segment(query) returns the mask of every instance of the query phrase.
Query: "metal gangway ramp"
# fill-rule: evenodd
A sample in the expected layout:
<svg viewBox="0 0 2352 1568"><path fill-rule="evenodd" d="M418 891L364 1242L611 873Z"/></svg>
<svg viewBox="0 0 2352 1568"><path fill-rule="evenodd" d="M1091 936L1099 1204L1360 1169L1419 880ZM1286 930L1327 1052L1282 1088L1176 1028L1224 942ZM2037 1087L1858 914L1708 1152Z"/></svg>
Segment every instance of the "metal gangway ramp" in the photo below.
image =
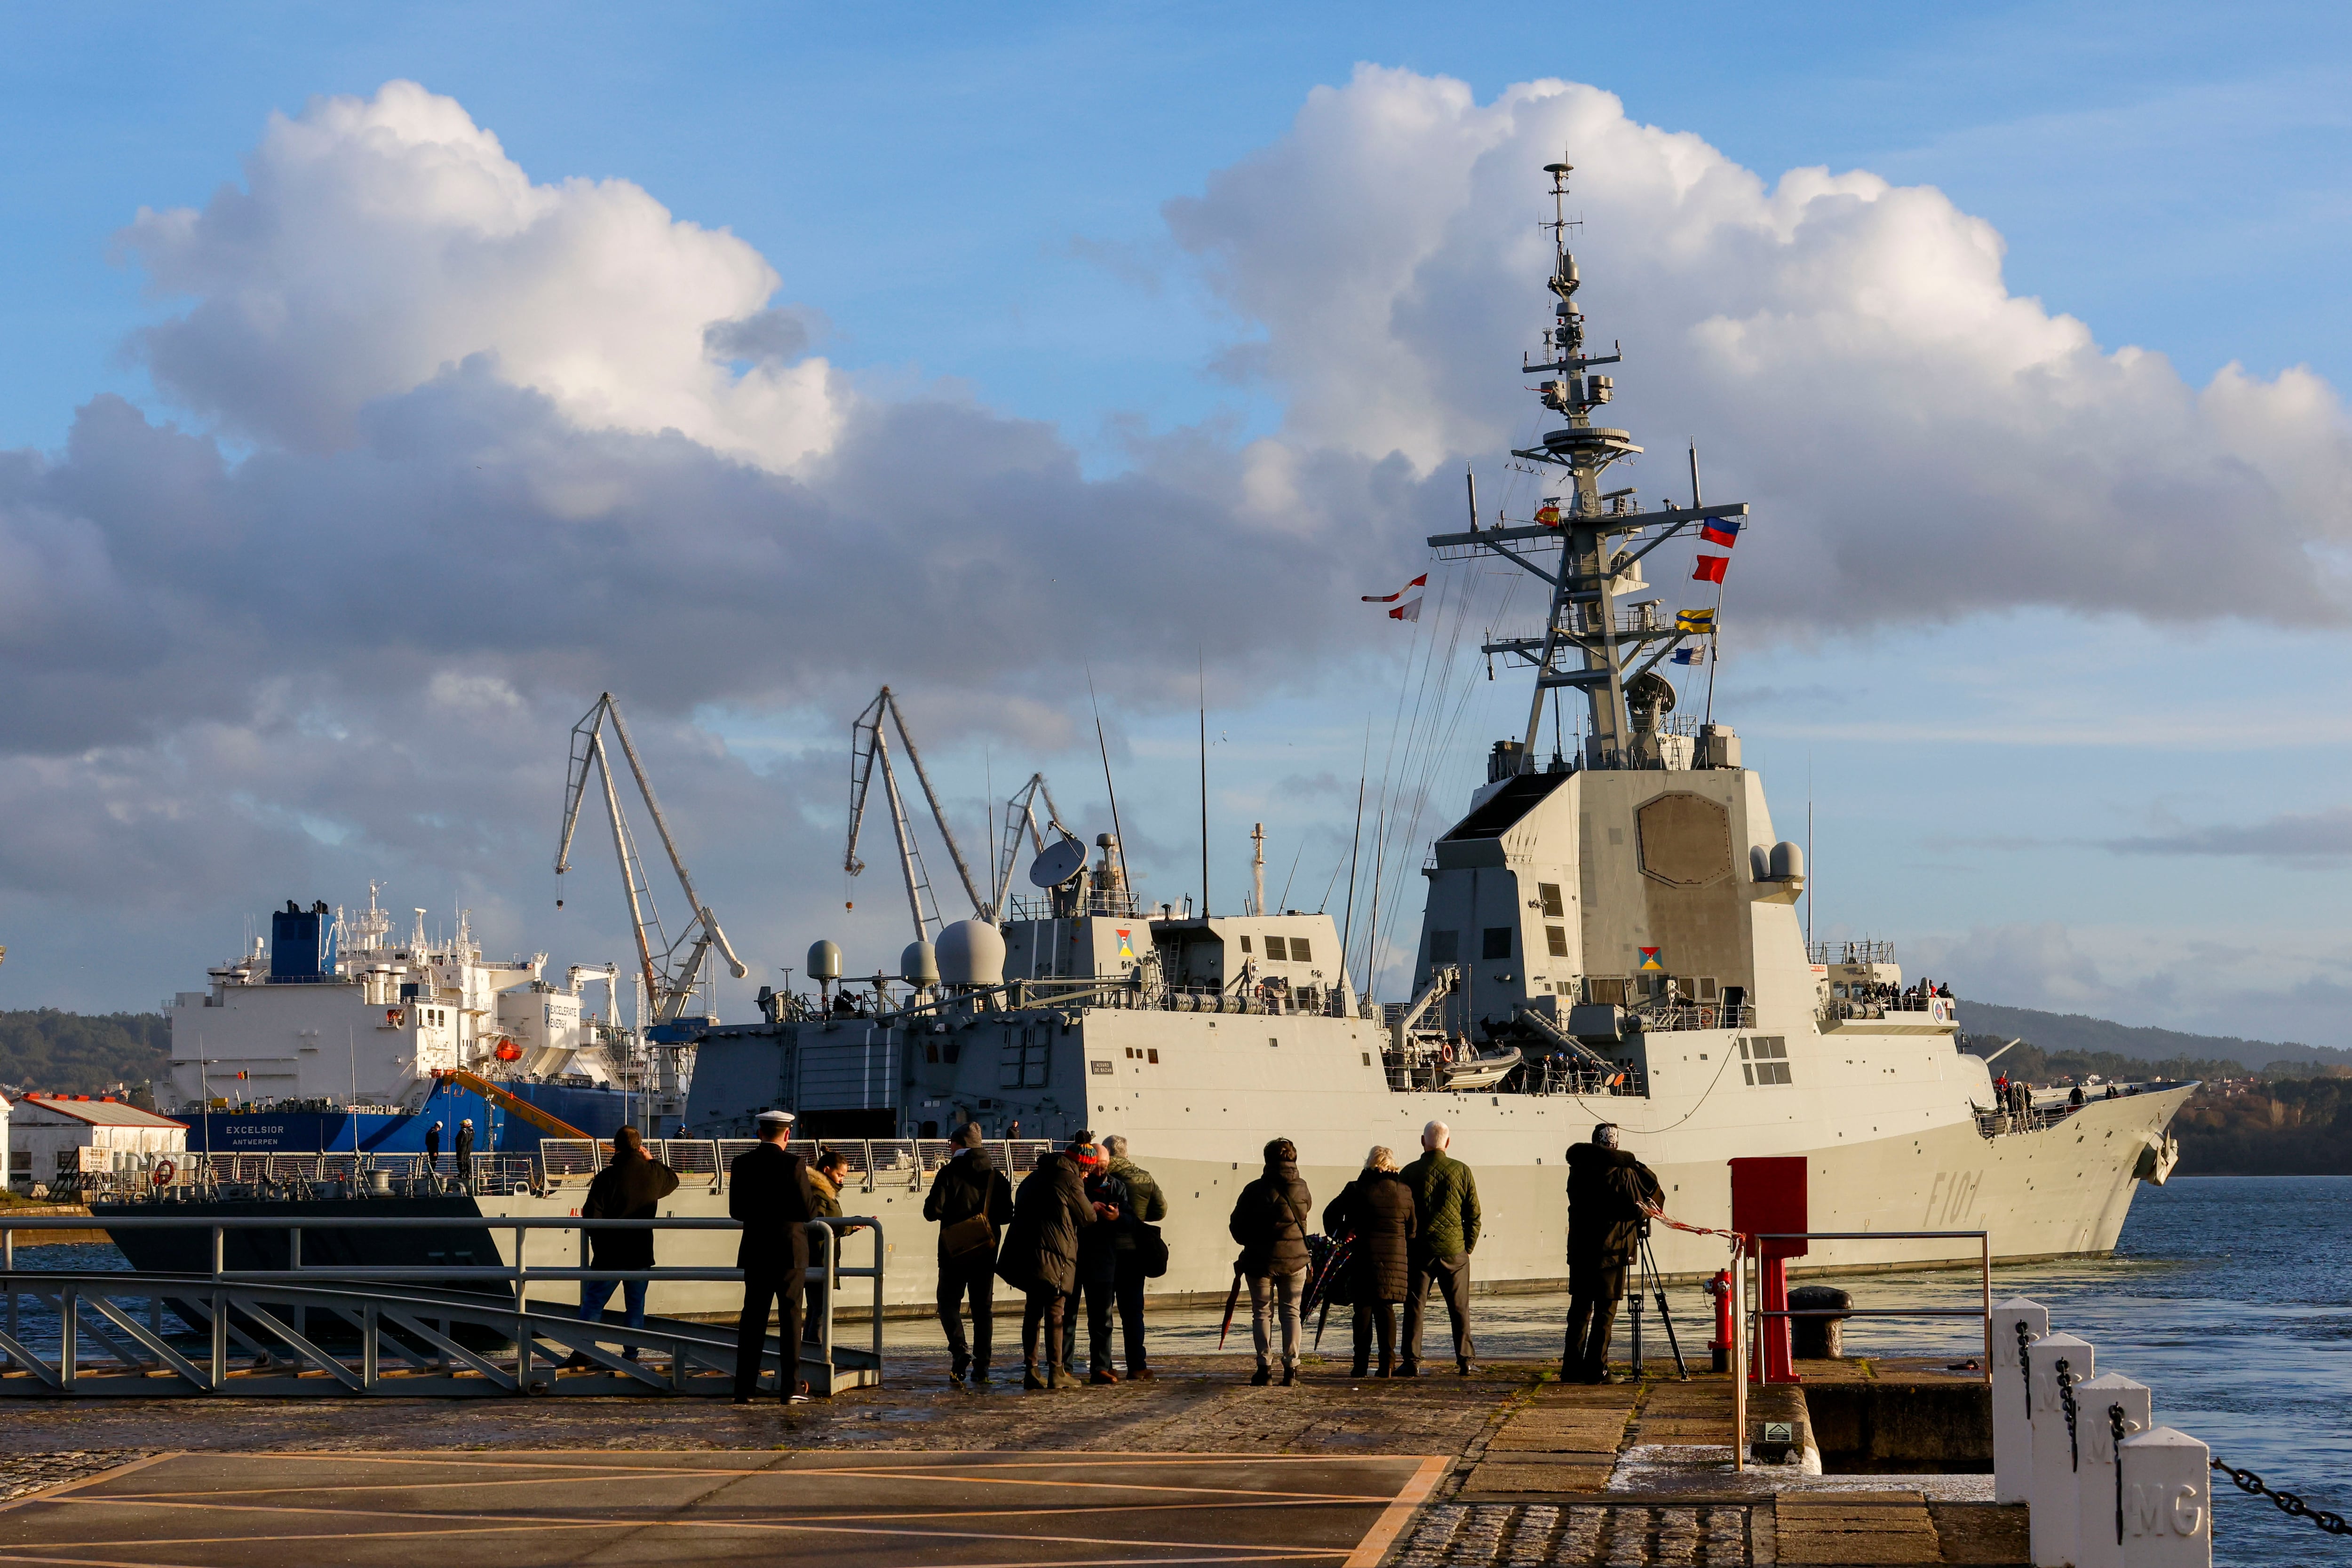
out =
<svg viewBox="0 0 2352 1568"><path fill-rule="evenodd" d="M5 1329L0 1331L0 1397L240 1396L732 1396L738 1355L735 1326L649 1315L635 1328L608 1307L600 1320L583 1320L576 1306L530 1298L533 1281L741 1280L740 1270L673 1266L631 1270L529 1264L525 1249L529 1232L603 1229L741 1229L734 1219L360 1216L324 1213L262 1216L105 1216L104 1228L193 1231L209 1241L211 1270L186 1271L20 1269L16 1236L38 1229L89 1230L94 1220L61 1215L0 1220L0 1296L5 1296ZM812 1329L794 1359L797 1377L817 1396L880 1384L884 1242L877 1219L859 1217L810 1222ZM303 1266L302 1232L457 1228L515 1233L511 1264L382 1267ZM227 1232L236 1228L287 1233L287 1268L232 1270L224 1267ZM835 1340L834 1317L844 1281L871 1281L871 1344L853 1348ZM793 1391L782 1379L786 1349L772 1331L762 1345L759 1388L772 1398ZM853 1231L871 1238L872 1263L844 1267L841 1239Z"/></svg>

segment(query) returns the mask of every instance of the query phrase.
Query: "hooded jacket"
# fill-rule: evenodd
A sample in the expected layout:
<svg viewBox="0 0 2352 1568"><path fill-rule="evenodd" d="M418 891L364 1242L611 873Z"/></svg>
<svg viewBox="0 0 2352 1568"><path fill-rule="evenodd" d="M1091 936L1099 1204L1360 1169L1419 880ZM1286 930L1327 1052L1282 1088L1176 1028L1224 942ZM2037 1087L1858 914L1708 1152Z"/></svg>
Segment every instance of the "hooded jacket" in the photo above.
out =
<svg viewBox="0 0 2352 1568"><path fill-rule="evenodd" d="M1108 1160L1103 1172L1125 1185L1129 1197L1122 1207L1122 1220L1112 1229L1111 1245L1119 1252L1132 1252L1139 1244L1135 1228L1138 1224L1156 1224L1166 1217L1168 1210L1164 1196L1149 1171L1122 1156Z"/></svg>
<svg viewBox="0 0 2352 1568"><path fill-rule="evenodd" d="M1313 1210L1311 1196L1294 1162L1268 1162L1260 1176L1246 1186L1238 1197L1228 1225L1232 1238L1242 1245L1241 1272L1252 1278L1288 1274L1308 1268L1306 1224Z"/></svg>
<svg viewBox="0 0 2352 1568"><path fill-rule="evenodd" d="M997 1270L998 1277L1023 1292L1049 1288L1066 1294L1075 1290L1081 1233L1097 1220L1093 1206L1087 1196L1080 1167L1056 1152L1044 1156L1014 1194L1013 1218L1003 1237Z"/></svg>
<svg viewBox="0 0 2352 1568"><path fill-rule="evenodd" d="M579 1210L582 1218L656 1218L659 1201L675 1192L679 1184L676 1173L665 1164L623 1145L614 1147L612 1162L593 1178ZM656 1264L653 1230L589 1229L590 1267L603 1269L651 1269Z"/></svg>
<svg viewBox="0 0 2352 1568"><path fill-rule="evenodd" d="M1410 1243L1419 1231L1413 1194L1398 1173L1365 1170L1324 1211L1324 1226L1329 1236L1353 1239L1347 1273L1348 1299L1359 1302L1403 1301L1410 1293Z"/></svg>
<svg viewBox="0 0 2352 1568"><path fill-rule="evenodd" d="M1012 1187L983 1145L962 1149L941 1166L935 1177L924 1206L924 1218L940 1225L942 1234L940 1245L941 1261L946 1261L944 1233L951 1226L977 1215L985 1215L991 1226L990 1255L992 1259L1003 1231L1013 1217L1014 1206Z"/></svg>

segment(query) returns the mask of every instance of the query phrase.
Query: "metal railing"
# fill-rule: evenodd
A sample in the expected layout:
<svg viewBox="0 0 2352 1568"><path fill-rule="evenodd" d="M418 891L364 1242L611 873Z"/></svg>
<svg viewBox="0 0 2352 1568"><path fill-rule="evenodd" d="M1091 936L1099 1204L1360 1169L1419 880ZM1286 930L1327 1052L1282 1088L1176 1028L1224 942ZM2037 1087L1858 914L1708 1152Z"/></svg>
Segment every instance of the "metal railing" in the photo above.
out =
<svg viewBox="0 0 2352 1568"><path fill-rule="evenodd" d="M1733 1030L1755 1029L1758 1018L1754 1006L1743 1004L1737 1007L1675 998L1645 1002L1632 1010L1643 1033L1672 1032L1723 1029Z"/></svg>
<svg viewBox="0 0 2352 1568"><path fill-rule="evenodd" d="M1821 1006L1819 1016L1824 1020L1872 1019L1913 1013L1927 1014L1942 1022L1955 1019L1957 1001L1950 997L1932 997L1906 993L1874 998L1832 998Z"/></svg>
<svg viewBox="0 0 2352 1568"><path fill-rule="evenodd" d="M1733 1338L1733 1445L1736 1469L1745 1470L1747 1455L1747 1390L1752 1346L1759 1382L1765 1381L1761 1336L1768 1320L1869 1317L1920 1319L1977 1318L1982 1322L1982 1376L1989 1385L1993 1367L1990 1236L1987 1230L1954 1230L1750 1233L1738 1237L1731 1273ZM1888 1308L1766 1309L1761 1305L1764 1257L1760 1243L1786 1240L1872 1241L1972 1239L1979 1243L1981 1305L1978 1308ZM1752 1295L1748 1270L1755 1270Z"/></svg>
<svg viewBox="0 0 2352 1568"><path fill-rule="evenodd" d="M671 1265L635 1270L588 1265L589 1230L737 1230L741 1222L719 1218L585 1219L578 1218L107 1215L98 1221L105 1229L200 1232L209 1242L209 1269L189 1271L104 1271L16 1268L17 1231L92 1228L88 1218L9 1218L0 1212L0 1296L5 1296L5 1333L0 1333L0 1395L457 1395L647 1392L714 1395L732 1393L737 1357L734 1328L653 1318L632 1327L608 1310L595 1322L528 1297L531 1282L741 1281L741 1269ZM762 1370L773 1364L781 1394L803 1368L819 1394L880 1383L886 1245L879 1219L864 1216L809 1222L814 1257L801 1288L822 1288L814 1344L762 1350ZM456 1230L511 1232L512 1262L306 1266L300 1243L306 1230L358 1233ZM872 1281L871 1349L845 1353L835 1344L834 1311L844 1279ZM284 1268L228 1269L229 1231L284 1233ZM544 1230L580 1232L580 1265L530 1265L528 1237ZM20 1304L26 1296L58 1316L54 1362L26 1343ZM846 1268L839 1260L843 1236L871 1231L872 1263ZM194 1354L163 1328L166 1310L208 1343ZM117 1371L88 1376L82 1367L83 1333ZM501 1336L512 1352L465 1343L458 1328ZM637 1361L633 1347L647 1347L667 1361L667 1375ZM313 1312L335 1333L337 1349L310 1331ZM232 1370L232 1345L252 1357L250 1371ZM587 1375L559 1375L584 1360Z"/></svg>

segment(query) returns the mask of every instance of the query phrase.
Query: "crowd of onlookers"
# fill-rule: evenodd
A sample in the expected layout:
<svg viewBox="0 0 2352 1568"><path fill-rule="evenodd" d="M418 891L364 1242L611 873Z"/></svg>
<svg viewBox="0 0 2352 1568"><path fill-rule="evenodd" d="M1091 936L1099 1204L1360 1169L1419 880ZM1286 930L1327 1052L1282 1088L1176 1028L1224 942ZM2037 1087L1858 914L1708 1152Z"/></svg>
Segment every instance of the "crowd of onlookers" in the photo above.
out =
<svg viewBox="0 0 2352 1568"><path fill-rule="evenodd" d="M1000 1280L1020 1292L1024 1388L1072 1386L1081 1308L1087 1331L1087 1382L1151 1379L1145 1307L1147 1282L1168 1271L1167 1199L1150 1172L1131 1160L1125 1138L1082 1134L1040 1159L1016 1188L994 1162L977 1124L966 1124L930 1186L924 1215L938 1225L938 1310L957 1384L987 1384L994 1354L994 1286ZM1296 1383L1309 1293L1353 1311L1353 1376L1418 1377L1432 1289L1444 1301L1457 1373L1476 1371L1470 1318L1470 1266L1483 1224L1474 1173L1449 1153L1451 1129L1433 1120L1423 1130L1420 1156L1402 1167L1389 1147L1371 1147L1359 1174L1317 1214L1293 1142L1278 1137L1265 1145L1264 1170L1237 1195L1227 1227L1239 1249L1225 1314L1228 1326L1244 1288L1250 1300L1256 1385ZM809 1278L811 1220L838 1217L847 1158L826 1149L812 1163L788 1150L793 1113L774 1109L758 1116L759 1141L729 1166L729 1213L744 1225L738 1255L746 1291L738 1333L737 1402L755 1396L772 1317L781 1320L781 1344L795 1346L824 1302ZM1607 1382L1606 1349L1618 1299L1660 1194L1655 1176L1617 1145L1616 1126L1604 1123L1568 1155L1570 1311L1560 1371L1564 1380ZM651 1218L678 1179L625 1127L579 1210L587 1218ZM591 1270L646 1270L653 1266L651 1229L591 1229ZM617 1283L630 1327L643 1326L646 1281L584 1281L581 1315L599 1319ZM780 1390L787 1401L803 1397L796 1379ZM1124 1357L1114 1355L1115 1316Z"/></svg>

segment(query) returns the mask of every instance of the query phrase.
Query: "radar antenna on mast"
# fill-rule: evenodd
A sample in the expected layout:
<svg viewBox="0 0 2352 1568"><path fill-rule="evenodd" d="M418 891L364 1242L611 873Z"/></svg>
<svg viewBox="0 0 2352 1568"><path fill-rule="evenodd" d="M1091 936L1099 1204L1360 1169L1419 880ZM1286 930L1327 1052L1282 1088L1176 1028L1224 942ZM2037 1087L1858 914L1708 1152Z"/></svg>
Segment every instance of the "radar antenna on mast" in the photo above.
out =
<svg viewBox="0 0 2352 1568"><path fill-rule="evenodd" d="M606 804L653 1023L670 1023L683 1015L701 979L705 957L715 946L736 978L745 977L749 970L733 951L716 917L698 896L613 695L606 692L573 728L563 818L554 870L564 874L593 766ZM608 718L693 915L676 942L667 938L652 897L649 880L618 797L604 731Z"/></svg>
<svg viewBox="0 0 2352 1568"><path fill-rule="evenodd" d="M844 870L851 876L861 874L865 864L856 852L869 789L878 766L898 850L917 942L932 941L943 924L898 787L883 724L887 716L898 732L974 913L989 919L993 904L982 900L890 688L886 685L853 723L851 806Z"/></svg>

